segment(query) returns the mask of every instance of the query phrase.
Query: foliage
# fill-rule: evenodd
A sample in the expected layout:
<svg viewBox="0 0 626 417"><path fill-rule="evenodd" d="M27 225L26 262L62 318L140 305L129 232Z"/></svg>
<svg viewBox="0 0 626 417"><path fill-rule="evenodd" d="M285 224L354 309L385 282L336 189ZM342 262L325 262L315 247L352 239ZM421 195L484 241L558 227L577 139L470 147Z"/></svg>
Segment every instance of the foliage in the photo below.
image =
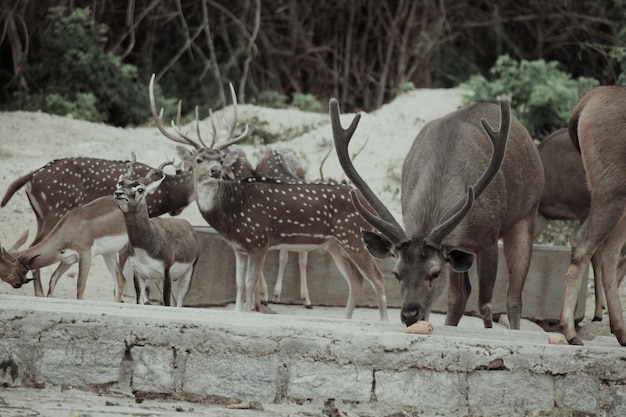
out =
<svg viewBox="0 0 626 417"><path fill-rule="evenodd" d="M297 93L293 93L291 105L303 111L310 112L315 112L320 113L325 111L325 107L314 95L310 94Z"/></svg>
<svg viewBox="0 0 626 417"><path fill-rule="evenodd" d="M502 55L490 71L492 77L491 81L480 75L473 76L462 86L474 92L466 100L480 102L493 101L502 96L508 96L511 101L511 107L514 113L535 138L542 138L547 134L557 129L567 125L572 110L582 94L598 85L598 81L590 78L580 77L575 80L568 74L560 70L557 61L548 62L541 60L529 61L525 60L517 61L506 55Z"/></svg>
<svg viewBox="0 0 626 417"><path fill-rule="evenodd" d="M569 246L572 237L580 226L580 222L574 221L552 220L541 234L535 239L535 243L540 244L560 246Z"/></svg>
<svg viewBox="0 0 626 417"><path fill-rule="evenodd" d="M76 118L122 126L145 122L147 114L145 110L148 99L145 88L138 81L137 70L134 66L122 63L120 59L104 51L108 30L105 25L95 22L90 9L76 9L69 13L64 7L49 8L47 19L51 22L48 35L42 38L43 46L41 60L27 64L26 71L32 84L38 87L45 103L44 110L52 113L61 114L71 113Z"/></svg>
<svg viewBox="0 0 626 417"><path fill-rule="evenodd" d="M306 125L306 124L295 127L283 128L277 131L271 131L269 128L269 122L254 116L242 121L246 123L249 128L249 132L248 136L243 143L261 145L267 145L280 142L288 141L301 136L313 129L314 125Z"/></svg>
<svg viewBox="0 0 626 417"><path fill-rule="evenodd" d="M276 91L263 91L257 96L256 103L261 106L278 109L282 109L287 107L287 102L288 98L286 95Z"/></svg>

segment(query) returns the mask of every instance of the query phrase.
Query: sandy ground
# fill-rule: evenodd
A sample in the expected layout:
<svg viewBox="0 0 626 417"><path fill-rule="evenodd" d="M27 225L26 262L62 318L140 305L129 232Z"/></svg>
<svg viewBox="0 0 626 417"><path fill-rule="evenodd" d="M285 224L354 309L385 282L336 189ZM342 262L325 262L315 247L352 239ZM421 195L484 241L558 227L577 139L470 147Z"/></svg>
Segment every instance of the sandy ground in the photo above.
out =
<svg viewBox="0 0 626 417"><path fill-rule="evenodd" d="M160 134L153 123L141 127L124 129L36 112L0 112L0 196L13 180L57 158L83 156L122 160L128 159L132 150L137 154L137 160L153 166L176 157L175 144ZM401 220L399 202L401 164L416 134L426 122L457 109L462 103L462 91L454 89L425 89L408 92L375 112L363 115L351 145L352 152L365 143L364 149L355 160L355 166L370 185L387 204L397 219ZM275 132L306 127L306 133L284 144L297 151L308 171L307 178L318 179L320 162L332 144L329 114L306 113L293 109L277 110L245 105L239 105L240 121L254 120L267 122L264 129ZM10 247L25 230L29 230L31 240L36 230L35 217L22 188L0 212L0 245ZM113 283L101 257L96 257L90 272L86 294L86 299L113 300ZM60 281L55 292L55 297L76 298L76 265ZM344 177L334 152L324 166L324 176L339 179ZM195 225L206 225L194 203L179 215ZM33 295L33 289L30 284L18 290L0 282L0 293ZM248 145L243 147L254 165L265 147ZM53 267L43 269L42 279L45 292ZM216 113L218 120L231 117L233 109L228 108ZM342 115L343 126L350 124L353 115ZM203 129L209 129L208 119L201 123ZM193 126L188 125L188 131L193 132Z"/></svg>

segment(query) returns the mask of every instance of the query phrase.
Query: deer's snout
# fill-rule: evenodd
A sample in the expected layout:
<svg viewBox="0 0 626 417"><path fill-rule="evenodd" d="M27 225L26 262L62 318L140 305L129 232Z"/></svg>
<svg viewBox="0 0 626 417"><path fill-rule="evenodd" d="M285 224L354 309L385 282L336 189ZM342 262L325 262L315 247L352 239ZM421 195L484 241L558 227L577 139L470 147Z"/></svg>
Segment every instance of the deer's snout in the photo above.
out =
<svg viewBox="0 0 626 417"><path fill-rule="evenodd" d="M401 310L401 320L407 327L411 325L420 320L425 320L425 310L421 309L416 305L411 305L409 306L403 306Z"/></svg>
<svg viewBox="0 0 626 417"><path fill-rule="evenodd" d="M209 176L213 178L221 178L222 171L220 167L216 166L214 166L209 169Z"/></svg>
<svg viewBox="0 0 626 417"><path fill-rule="evenodd" d="M121 190L115 190L114 193L114 197L117 199L123 199L124 197L124 192Z"/></svg>

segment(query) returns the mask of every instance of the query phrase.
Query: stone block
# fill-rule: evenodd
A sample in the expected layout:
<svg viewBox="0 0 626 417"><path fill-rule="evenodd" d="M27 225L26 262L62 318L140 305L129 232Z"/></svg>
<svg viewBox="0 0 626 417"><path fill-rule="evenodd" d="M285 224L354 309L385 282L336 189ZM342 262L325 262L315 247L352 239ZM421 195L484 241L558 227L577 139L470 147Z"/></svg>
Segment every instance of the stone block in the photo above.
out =
<svg viewBox="0 0 626 417"><path fill-rule="evenodd" d="M303 361L298 361L289 365L288 374L289 385L287 391L287 396L294 399L331 398L338 400L346 400L364 402L369 401L373 382L373 369L351 365L337 366L331 363Z"/></svg>

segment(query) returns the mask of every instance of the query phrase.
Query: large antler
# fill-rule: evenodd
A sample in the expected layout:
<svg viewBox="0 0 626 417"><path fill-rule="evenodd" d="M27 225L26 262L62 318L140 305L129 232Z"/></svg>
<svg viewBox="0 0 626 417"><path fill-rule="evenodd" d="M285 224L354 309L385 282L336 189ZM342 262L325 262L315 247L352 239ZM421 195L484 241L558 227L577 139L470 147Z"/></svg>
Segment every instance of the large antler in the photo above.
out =
<svg viewBox="0 0 626 417"><path fill-rule="evenodd" d="M157 113L154 90L155 73L151 77L149 86L150 108L157 127L162 134L167 138L178 143L192 146L197 149L209 147L204 142L200 134L198 107L195 111L196 119L196 130L199 142L197 142L181 131L180 127L181 109L181 102L179 102L178 109L177 123L172 122L172 127L176 134L171 133L163 124L162 117L163 111ZM239 136L232 138L237 125L238 117L237 99L234 87L230 84L231 95L233 102L233 119L226 130L226 134L222 143L215 144L218 140L218 130L211 109L210 112L210 117L212 129L210 133L212 137L210 148L220 150L225 148L244 139L248 133L248 125L246 125L244 130Z"/></svg>
<svg viewBox="0 0 626 417"><path fill-rule="evenodd" d="M474 200L478 198L484 190L493 179L499 170L503 161L510 128L510 105L508 99L502 99L500 102L500 111L501 117L499 130L496 132L485 118L481 118L480 122L492 143L493 149L491 161L485 171L475 184L474 187L470 187L467 197L462 199L450 210L448 214L440 224L434 228L425 240L429 244L436 247L440 245L443 240L460 222L470 210ZM470 197L470 192L472 188L474 196Z"/></svg>
<svg viewBox="0 0 626 417"><path fill-rule="evenodd" d="M374 215L361 204L356 191L351 191L351 195L355 206L361 215L373 226L389 239L393 244L399 244L408 239L403 229L398 223L390 212L361 177L357 172L352 163L348 150L348 146L360 119L360 114L356 114L351 124L347 129L343 129L339 116L339 107L338 102L335 98L331 98L329 106L333 135L336 150L339 161L343 169L347 176L364 196L367 202L371 205L378 215Z"/></svg>

